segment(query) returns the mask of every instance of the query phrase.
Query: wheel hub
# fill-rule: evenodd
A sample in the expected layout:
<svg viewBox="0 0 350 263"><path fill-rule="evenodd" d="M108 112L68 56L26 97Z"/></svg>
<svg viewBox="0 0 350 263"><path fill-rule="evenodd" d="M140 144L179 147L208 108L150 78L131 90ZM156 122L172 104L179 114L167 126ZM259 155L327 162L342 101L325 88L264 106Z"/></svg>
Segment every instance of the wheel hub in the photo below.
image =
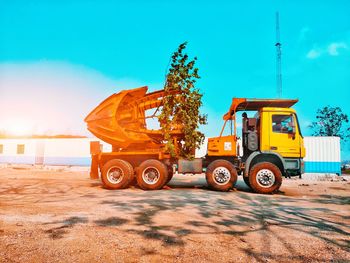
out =
<svg viewBox="0 0 350 263"><path fill-rule="evenodd" d="M107 174L107 178L109 182L113 184L117 184L121 182L124 176L123 170L121 168L117 167L112 167L108 170Z"/></svg>
<svg viewBox="0 0 350 263"><path fill-rule="evenodd" d="M146 168L143 172L142 177L144 181L148 184L156 184L158 181L160 177L160 173L157 168L151 167L150 168Z"/></svg>
<svg viewBox="0 0 350 263"><path fill-rule="evenodd" d="M256 178L257 183L262 187L267 188L273 186L273 185L275 182L275 176L273 172L271 170L267 169L262 169L258 171Z"/></svg>
<svg viewBox="0 0 350 263"><path fill-rule="evenodd" d="M229 170L225 167L217 167L213 172L213 178L216 183L220 185L223 185L229 182L231 178L231 174Z"/></svg>

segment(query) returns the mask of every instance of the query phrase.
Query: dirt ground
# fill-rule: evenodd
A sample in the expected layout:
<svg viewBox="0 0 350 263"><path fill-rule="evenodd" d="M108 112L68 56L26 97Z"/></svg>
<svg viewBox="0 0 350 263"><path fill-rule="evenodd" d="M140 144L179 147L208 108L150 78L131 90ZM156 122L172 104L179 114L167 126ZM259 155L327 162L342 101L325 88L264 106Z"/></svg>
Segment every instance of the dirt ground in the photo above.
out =
<svg viewBox="0 0 350 263"><path fill-rule="evenodd" d="M99 181L89 180L88 172L1 168L0 173L0 262L215 262L350 262L350 179L328 181L284 180L280 193L273 195L261 195L252 193L239 178L237 189L227 193L208 190L204 178L200 176L175 176L170 184L171 188L158 191L143 191L136 188L114 191L103 189Z"/></svg>

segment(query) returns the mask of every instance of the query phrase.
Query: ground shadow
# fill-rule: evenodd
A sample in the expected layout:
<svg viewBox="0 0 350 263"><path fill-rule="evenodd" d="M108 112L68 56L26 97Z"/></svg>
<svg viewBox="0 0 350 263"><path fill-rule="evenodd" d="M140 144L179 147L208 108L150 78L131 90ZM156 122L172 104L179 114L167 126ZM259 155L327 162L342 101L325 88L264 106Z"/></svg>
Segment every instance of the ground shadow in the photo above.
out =
<svg viewBox="0 0 350 263"><path fill-rule="evenodd" d="M99 220L95 220L94 223L99 226L119 226L124 224L128 222L128 220L122 218L116 217L110 217L105 219Z"/></svg>
<svg viewBox="0 0 350 263"><path fill-rule="evenodd" d="M246 237L249 233L256 232L266 237L269 233L279 240L290 254L296 253L296 260L298 252L293 250L289 240L282 235L277 237L272 229L276 227L297 233L305 234L333 245L343 251L350 252L349 245L350 226L343 220L335 220L334 217L341 217L336 209L312 206L313 202L329 204L347 205L349 199L344 197L323 195L306 206L294 205L295 201L306 201L301 199L279 195L262 195L245 192L234 192L234 198L226 199L231 193L218 192L203 190L188 191L179 189L174 189L177 193L169 194L173 191L136 191L131 201L123 202L122 193L113 192L113 199L104 200L99 204L107 205L112 208L132 215L132 219L128 222L126 231L137 234L146 239L158 240L167 246L182 246L186 244L186 236L194 234L209 234L222 233L238 238ZM191 211L198 215L196 220L189 220L183 224L158 225L155 217L164 212L180 212L182 211ZM141 226L146 229L140 230L135 226ZM336 240L329 235L337 235ZM259 254L251 255L258 258ZM235 198L239 199L239 202L235 202ZM269 242L265 242L268 247Z"/></svg>
<svg viewBox="0 0 350 263"><path fill-rule="evenodd" d="M70 217L66 219L61 221L55 221L48 223L44 223L44 225L58 224L61 226L54 227L44 231L46 233L48 233L50 238L55 239L59 239L64 237L64 235L68 233L68 232L67 228L71 228L75 226L77 224L87 223L88 221L89 220L85 217Z"/></svg>
<svg viewBox="0 0 350 263"><path fill-rule="evenodd" d="M350 196L344 196L334 195L326 194L328 195L322 194L324 195L319 195L320 198L314 200L314 202L319 203L326 204L343 205L350 205Z"/></svg>

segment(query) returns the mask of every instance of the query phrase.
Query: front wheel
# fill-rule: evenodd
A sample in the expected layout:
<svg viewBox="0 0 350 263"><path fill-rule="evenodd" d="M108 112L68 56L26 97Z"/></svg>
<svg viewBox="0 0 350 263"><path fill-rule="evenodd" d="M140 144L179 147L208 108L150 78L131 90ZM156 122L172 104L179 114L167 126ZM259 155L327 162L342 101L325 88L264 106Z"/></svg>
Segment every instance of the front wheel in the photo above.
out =
<svg viewBox="0 0 350 263"><path fill-rule="evenodd" d="M249 180L250 186L255 192L263 194L270 194L276 192L280 187L282 183L282 174L280 170L277 166L272 163L266 162L262 162L254 165L251 169L249 173Z"/></svg>
<svg viewBox="0 0 350 263"><path fill-rule="evenodd" d="M227 191L233 188L235 184L237 181L237 172L233 164L226 160L219 159L214 161L208 165L206 172L206 179L209 186L213 189L219 191Z"/></svg>

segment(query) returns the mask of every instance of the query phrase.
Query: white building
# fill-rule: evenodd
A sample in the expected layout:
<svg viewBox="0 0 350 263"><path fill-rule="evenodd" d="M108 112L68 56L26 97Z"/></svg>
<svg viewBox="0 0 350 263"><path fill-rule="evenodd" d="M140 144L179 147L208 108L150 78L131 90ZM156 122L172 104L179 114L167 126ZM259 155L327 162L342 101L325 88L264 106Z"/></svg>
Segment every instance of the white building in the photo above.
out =
<svg viewBox="0 0 350 263"><path fill-rule="evenodd" d="M68 138L70 139L62 138L54 138L52 139L0 139L0 163L19 164L53 165L65 165L88 166L90 165L90 141L94 141L99 140L94 138ZM103 151L111 151L111 146L101 141L100 141L103 145Z"/></svg>

